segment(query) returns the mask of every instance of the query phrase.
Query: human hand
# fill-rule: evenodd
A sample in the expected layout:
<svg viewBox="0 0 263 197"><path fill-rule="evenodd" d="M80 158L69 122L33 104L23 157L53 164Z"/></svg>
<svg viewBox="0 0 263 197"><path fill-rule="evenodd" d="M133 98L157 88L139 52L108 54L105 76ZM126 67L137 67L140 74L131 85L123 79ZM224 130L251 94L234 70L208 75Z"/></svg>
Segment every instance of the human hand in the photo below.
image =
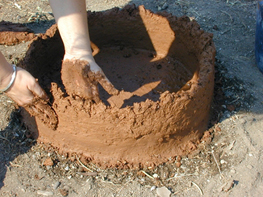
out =
<svg viewBox="0 0 263 197"><path fill-rule="evenodd" d="M12 86L5 92L7 96L8 96L20 106L24 107L32 104L35 97L38 97L44 100L48 100L48 98L46 94L42 88L39 85L36 80L30 73L25 70L21 68L17 67L17 72L15 80ZM8 78L9 78L11 79L12 72ZM9 79L5 81L10 81Z"/></svg>
<svg viewBox="0 0 263 197"><path fill-rule="evenodd" d="M63 61L61 72L61 76L62 80L67 92L70 96L77 97L75 96L85 99L92 100L99 104L100 100L98 89L98 83L100 83L105 90L111 95L115 95L119 93L119 92L112 84L107 78L102 70L96 63L94 60L89 61L76 59L67 59Z"/></svg>
<svg viewBox="0 0 263 197"><path fill-rule="evenodd" d="M25 70L21 68L17 67L17 71L15 80L13 84L5 93L5 94L18 104L20 106L24 107L32 116L36 116L40 119L51 128L55 129L58 120L56 115L52 108L48 105L48 98L46 94L42 88L41 88L36 80L30 73ZM11 81L7 79L11 78L12 72L10 76L4 81Z"/></svg>

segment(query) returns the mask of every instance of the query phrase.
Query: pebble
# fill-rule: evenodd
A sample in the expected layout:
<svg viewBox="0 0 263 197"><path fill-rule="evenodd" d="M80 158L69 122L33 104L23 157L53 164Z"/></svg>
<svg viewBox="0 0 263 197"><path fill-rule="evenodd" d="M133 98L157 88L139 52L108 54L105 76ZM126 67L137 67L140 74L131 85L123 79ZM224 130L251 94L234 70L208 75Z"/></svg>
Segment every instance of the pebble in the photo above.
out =
<svg viewBox="0 0 263 197"><path fill-rule="evenodd" d="M168 8L168 4L166 3L164 3L162 7L162 10L164 10Z"/></svg>
<svg viewBox="0 0 263 197"><path fill-rule="evenodd" d="M222 186L222 191L227 192L231 189L233 188L234 184L234 180L231 180L224 184L223 188Z"/></svg>
<svg viewBox="0 0 263 197"><path fill-rule="evenodd" d="M251 170L253 167L252 165L247 165L247 168Z"/></svg>
<svg viewBox="0 0 263 197"><path fill-rule="evenodd" d="M65 171L68 171L69 170L69 166L66 166L65 169Z"/></svg>
<svg viewBox="0 0 263 197"><path fill-rule="evenodd" d="M178 168L180 168L181 164L181 162L178 162L174 165Z"/></svg>
<svg viewBox="0 0 263 197"><path fill-rule="evenodd" d="M63 197L66 196L68 196L69 191L66 189L60 189L59 191Z"/></svg>
<svg viewBox="0 0 263 197"><path fill-rule="evenodd" d="M151 192L152 191L156 189L156 186L152 186L151 188Z"/></svg>
<svg viewBox="0 0 263 197"><path fill-rule="evenodd" d="M159 176L158 174L157 174L153 174L153 176L155 179L160 177Z"/></svg>
<svg viewBox="0 0 263 197"><path fill-rule="evenodd" d="M59 187L61 183L58 181L57 182L53 184L53 189L55 190Z"/></svg>
<svg viewBox="0 0 263 197"><path fill-rule="evenodd" d="M53 166L54 164L53 160L49 157L44 161L43 165L46 166Z"/></svg>
<svg viewBox="0 0 263 197"><path fill-rule="evenodd" d="M172 192L165 187L160 187L162 188L158 188L157 187L156 192L159 197L170 197L171 193Z"/></svg>
<svg viewBox="0 0 263 197"><path fill-rule="evenodd" d="M233 169L231 169L230 172L234 174L237 172Z"/></svg>
<svg viewBox="0 0 263 197"><path fill-rule="evenodd" d="M221 165L222 164L226 164L227 162L224 160L220 160Z"/></svg>
<svg viewBox="0 0 263 197"><path fill-rule="evenodd" d="M46 191L38 190L37 193L39 195L47 196L51 196L55 194L54 193L50 191Z"/></svg>

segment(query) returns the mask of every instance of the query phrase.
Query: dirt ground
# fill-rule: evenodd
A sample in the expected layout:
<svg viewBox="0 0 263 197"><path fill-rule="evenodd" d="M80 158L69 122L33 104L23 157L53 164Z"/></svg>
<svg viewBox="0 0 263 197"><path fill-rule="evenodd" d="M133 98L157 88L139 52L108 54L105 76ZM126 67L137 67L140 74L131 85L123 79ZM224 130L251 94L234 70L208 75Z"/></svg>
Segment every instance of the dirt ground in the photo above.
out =
<svg viewBox="0 0 263 197"><path fill-rule="evenodd" d="M213 137L210 142L201 143L197 151L170 164L164 164L152 169L133 170L101 169L92 164L84 164L78 161L72 162L64 156L56 154L54 150L44 148L43 144L38 144L28 136L28 131L20 121L19 110L15 110L14 103L4 96L0 94L0 196L28 196L141 196L158 196L161 187L165 187L171 192L171 196L262 196L263 188L263 167L262 163L263 149L263 76L255 65L254 46L256 6L257 1L251 0L202 0L198 1L190 0L88 0L87 5L87 10L96 11L106 10L115 7L122 7L130 3L142 5L155 12L164 10L177 16L186 15L195 19L204 30L214 34L214 41L217 49L216 62L215 94L213 107L213 118L206 133L210 133ZM23 23L37 34L43 33L55 22L48 1L44 0L1 0L0 5L0 20ZM12 46L0 45L0 49L11 63L17 63L22 59L27 49L28 42Z"/></svg>

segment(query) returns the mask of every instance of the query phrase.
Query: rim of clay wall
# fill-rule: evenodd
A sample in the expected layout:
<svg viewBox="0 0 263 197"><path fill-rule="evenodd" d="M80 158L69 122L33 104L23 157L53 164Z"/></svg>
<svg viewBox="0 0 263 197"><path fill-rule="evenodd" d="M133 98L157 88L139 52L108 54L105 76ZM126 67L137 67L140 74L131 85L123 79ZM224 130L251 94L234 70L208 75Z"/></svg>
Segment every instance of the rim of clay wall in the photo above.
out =
<svg viewBox="0 0 263 197"><path fill-rule="evenodd" d="M90 36L92 41L99 47L104 45L110 40L106 39L98 39L102 36L97 34L102 26L94 23L98 21L108 20L121 14L120 20L127 23L127 20L134 22L140 17L142 22L151 18L155 23L159 20L163 20L163 28L168 28L165 35L168 41L164 47L162 47L163 43L159 43L160 36L164 36L157 33L158 28L155 27L151 29L146 26L147 31L151 40L154 44L149 47L140 42L139 38L133 39L127 44L131 46L135 45L148 50L154 49L158 56L169 56L179 60L192 71L193 76L179 91L175 92L164 91L160 96L160 101L156 102L149 100L141 103L137 103L125 110L137 113L148 110L156 111L157 109L168 110L175 110L180 111L177 116L167 120L166 125L173 125L175 129L166 128L167 130L154 138L164 150L160 151L155 147L150 152L156 151L157 157L147 156L140 153L137 158L133 158L129 159L129 156L123 156L119 155L114 158L110 155L97 156L92 153L86 153L78 149L63 147L63 144L52 144L53 147L58 148L61 154L65 153L71 155L82 155L86 160L91 161L105 167L120 167L127 166L131 168L141 166L153 166L171 160L170 158L179 155L185 155L196 149L196 146L207 127L211 102L213 97L215 47L212 39L213 35L202 30L195 20L191 20L187 17L177 17L164 12L155 14L141 6L137 7L129 5L121 9L115 8L109 11L88 13L89 19ZM56 25L53 25L44 35L40 35L32 41L26 57L20 65L28 69L35 77L39 77L36 72L44 73L51 66L53 61L59 61L63 55L63 46L58 33ZM43 53L43 58L46 62L47 67L37 67L39 64L38 60L28 57L34 57L38 47L44 50L42 46L48 46L51 39L57 39L58 46L50 46L48 51L55 51L59 54L59 58ZM151 134L147 129L144 133L136 133L136 129L134 126L134 138L138 139ZM181 136L168 145L162 142L174 137L173 135ZM42 142L49 143L49 139L44 137L38 140ZM179 143L179 150L173 150L172 146ZM116 33L116 28L112 27L112 33ZM120 44L117 39L116 44ZM117 109L108 109L112 111ZM173 30L174 34L169 31ZM147 108L141 106L149 106Z"/></svg>

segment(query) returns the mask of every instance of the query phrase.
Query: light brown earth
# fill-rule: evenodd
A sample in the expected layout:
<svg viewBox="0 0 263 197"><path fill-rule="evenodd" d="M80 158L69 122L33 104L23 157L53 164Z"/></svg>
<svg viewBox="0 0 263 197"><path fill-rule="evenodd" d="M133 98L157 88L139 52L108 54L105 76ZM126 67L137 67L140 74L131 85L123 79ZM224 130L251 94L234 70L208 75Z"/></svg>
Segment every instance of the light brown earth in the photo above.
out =
<svg viewBox="0 0 263 197"><path fill-rule="evenodd" d="M202 193L206 196L261 196L263 189L262 178L263 168L262 163L263 113L263 76L256 67L254 61L254 38L256 1L225 1L221 0L201 1L141 1L132 1L137 5L144 4L146 8L155 11L163 9L177 16L186 15L190 17L194 17L203 29L214 34L214 40L217 51L214 109L218 118L214 118L206 135L210 133L214 136L211 143L201 143L199 151L187 157L178 158L171 164L164 164L154 168L145 168L141 171L131 170L121 170L113 169L103 170L91 164L82 165L81 161L71 162L63 156L57 154L51 149L44 150L41 144L35 144L30 137L26 128L21 125L18 115L14 114L9 118L10 114L14 107L10 101L1 95L1 106L0 167L0 196L41 196L45 195L62 196L119 196L157 196L157 188L165 186L172 192L171 196L198 196ZM14 22L24 23L36 33L43 32L54 23L52 16L47 12L51 11L47 1L29 1L0 1L0 17L4 20ZM20 60L27 49L28 42L13 46L0 46L1 50L10 62L16 63ZM104 10L117 6L121 7L132 2L122 0L118 1L88 1L88 9L97 11ZM34 23L28 23L31 19Z"/></svg>

